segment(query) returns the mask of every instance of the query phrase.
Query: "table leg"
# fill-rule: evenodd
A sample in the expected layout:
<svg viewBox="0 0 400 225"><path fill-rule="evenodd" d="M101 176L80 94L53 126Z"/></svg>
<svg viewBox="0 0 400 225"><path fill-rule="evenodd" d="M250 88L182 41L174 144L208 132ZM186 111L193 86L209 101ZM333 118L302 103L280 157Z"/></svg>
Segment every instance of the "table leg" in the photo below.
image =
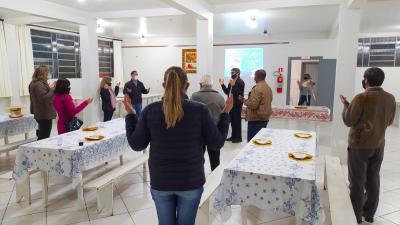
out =
<svg viewBox="0 0 400 225"><path fill-rule="evenodd" d="M123 155L120 155L120 164L122 167L123 163Z"/></svg>
<svg viewBox="0 0 400 225"><path fill-rule="evenodd" d="M326 162L324 165L324 183L323 188L326 192L327 188L327 177L326 166Z"/></svg>
<svg viewBox="0 0 400 225"><path fill-rule="evenodd" d="M7 145L9 144L9 140L7 134L4 138L4 142L6 146ZM6 153L6 156L9 156L10 154L8 150Z"/></svg>
<svg viewBox="0 0 400 225"><path fill-rule="evenodd" d="M31 204L31 195L30 182L30 178L28 175L25 180L19 183L16 183L16 202L18 203L22 201L23 199L27 200L28 204Z"/></svg>
<svg viewBox="0 0 400 225"><path fill-rule="evenodd" d="M241 206L241 215L242 225L247 225L247 219L246 206L242 205Z"/></svg>
<svg viewBox="0 0 400 225"><path fill-rule="evenodd" d="M78 184L77 188L78 202L79 207L82 209L86 208L85 207L85 203L83 193L83 181L82 181Z"/></svg>
<svg viewBox="0 0 400 225"><path fill-rule="evenodd" d="M49 178L48 173L47 171L41 171L42 181L42 194L43 204L45 208L48 206L48 182Z"/></svg>

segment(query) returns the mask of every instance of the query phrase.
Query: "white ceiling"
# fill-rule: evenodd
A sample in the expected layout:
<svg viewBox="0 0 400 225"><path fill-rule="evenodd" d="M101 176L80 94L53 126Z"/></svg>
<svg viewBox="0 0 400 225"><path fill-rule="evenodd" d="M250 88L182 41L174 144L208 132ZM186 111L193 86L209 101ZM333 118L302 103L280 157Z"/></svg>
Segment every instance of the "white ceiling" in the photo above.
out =
<svg viewBox="0 0 400 225"><path fill-rule="evenodd" d="M111 11L122 10L144 9L159 8L170 7L159 0L45 0L47 1L75 8L86 11L93 12Z"/></svg>
<svg viewBox="0 0 400 225"><path fill-rule="evenodd" d="M386 0L370 0L370 2L365 6L361 12L361 24L360 28L361 32L365 33L388 32L395 32L400 33L400 0L384 1Z"/></svg>
<svg viewBox="0 0 400 225"><path fill-rule="evenodd" d="M16 18L20 17L29 16L29 14L23 13L16 11L11 10L2 8L0 8L0 18L4 19L5 18Z"/></svg>

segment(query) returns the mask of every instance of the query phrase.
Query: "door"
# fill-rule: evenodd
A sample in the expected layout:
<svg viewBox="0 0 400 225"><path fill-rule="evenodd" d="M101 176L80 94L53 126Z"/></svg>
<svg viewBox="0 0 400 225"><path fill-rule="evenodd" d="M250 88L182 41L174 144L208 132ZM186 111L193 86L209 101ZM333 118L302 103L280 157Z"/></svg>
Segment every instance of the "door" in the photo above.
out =
<svg viewBox="0 0 400 225"><path fill-rule="evenodd" d="M316 103L317 106L325 106L330 108L331 114L331 118L332 118L334 98L335 87L336 65L336 59L321 59L319 65L319 74L317 86L316 97L317 100Z"/></svg>

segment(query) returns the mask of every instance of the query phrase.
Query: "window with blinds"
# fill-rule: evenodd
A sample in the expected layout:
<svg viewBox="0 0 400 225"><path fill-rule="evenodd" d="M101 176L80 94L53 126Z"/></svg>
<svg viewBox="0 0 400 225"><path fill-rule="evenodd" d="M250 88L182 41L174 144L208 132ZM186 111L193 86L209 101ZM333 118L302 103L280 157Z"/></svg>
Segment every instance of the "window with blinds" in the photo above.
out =
<svg viewBox="0 0 400 225"><path fill-rule="evenodd" d="M105 76L109 77L113 77L114 75L114 69L113 48L113 44L112 40L105 40L99 39L98 42L99 65L99 76L101 77L105 77Z"/></svg>
<svg viewBox="0 0 400 225"><path fill-rule="evenodd" d="M33 53L34 63L35 67L42 65L47 65L51 68L52 74L52 78L56 79L61 78L81 78L80 52L80 43L79 36L76 34L70 33L72 34L59 33L55 30L50 32L50 31L37 30L33 28L31 30Z"/></svg>
<svg viewBox="0 0 400 225"><path fill-rule="evenodd" d="M400 37L374 37L370 38L359 38L358 48L357 67L400 67Z"/></svg>

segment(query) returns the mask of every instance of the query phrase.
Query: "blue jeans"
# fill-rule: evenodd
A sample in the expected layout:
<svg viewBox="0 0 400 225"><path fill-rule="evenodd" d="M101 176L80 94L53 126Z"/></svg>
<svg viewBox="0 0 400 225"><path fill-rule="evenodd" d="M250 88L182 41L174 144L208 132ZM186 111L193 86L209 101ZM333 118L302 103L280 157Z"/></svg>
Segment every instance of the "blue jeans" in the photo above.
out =
<svg viewBox="0 0 400 225"><path fill-rule="evenodd" d="M157 213L158 217L159 225L194 225L197 213L198 208L203 191L203 187L201 187L196 189L188 191L158 191L151 188L151 193L156 206Z"/></svg>
<svg viewBox="0 0 400 225"><path fill-rule="evenodd" d="M303 105L305 102L307 106L310 106L311 96L312 95L301 95L299 100L298 105Z"/></svg>
<svg viewBox="0 0 400 225"><path fill-rule="evenodd" d="M250 142L250 141L262 128L266 128L267 126L269 121L249 121L248 124L247 141Z"/></svg>
<svg viewBox="0 0 400 225"><path fill-rule="evenodd" d="M137 117L139 118L141 114L142 108L142 104L140 103L136 104L133 104L133 108L135 109Z"/></svg>

